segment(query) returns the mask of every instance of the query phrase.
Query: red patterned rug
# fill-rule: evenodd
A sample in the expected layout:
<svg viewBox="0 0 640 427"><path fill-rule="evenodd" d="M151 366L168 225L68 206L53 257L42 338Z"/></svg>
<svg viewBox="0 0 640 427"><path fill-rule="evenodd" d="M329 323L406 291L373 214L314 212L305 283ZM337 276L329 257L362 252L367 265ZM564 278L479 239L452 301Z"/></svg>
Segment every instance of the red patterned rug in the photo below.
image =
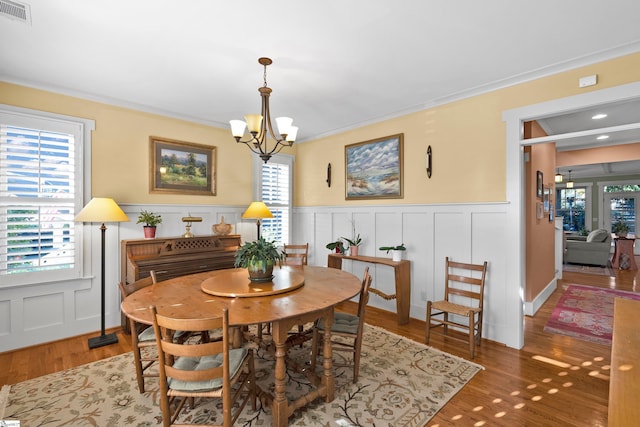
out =
<svg viewBox="0 0 640 427"><path fill-rule="evenodd" d="M635 300L640 300L640 293L629 292L581 285L569 285L557 304L543 331L569 336L604 345L611 345L614 303L614 298L623 298Z"/></svg>

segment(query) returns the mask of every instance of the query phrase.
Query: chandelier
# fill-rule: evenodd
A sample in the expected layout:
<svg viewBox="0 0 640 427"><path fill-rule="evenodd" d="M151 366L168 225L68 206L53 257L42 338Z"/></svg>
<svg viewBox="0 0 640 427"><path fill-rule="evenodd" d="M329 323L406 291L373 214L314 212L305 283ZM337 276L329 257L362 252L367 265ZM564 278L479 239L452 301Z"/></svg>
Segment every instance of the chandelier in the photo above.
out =
<svg viewBox="0 0 640 427"><path fill-rule="evenodd" d="M264 86L258 88L261 98L261 114L249 114L245 115L245 121L239 120L230 120L232 134L238 143L243 143L253 152L259 155L266 164L273 154L277 153L284 147L291 147L296 139L298 128L292 125L293 119L288 117L279 117L275 119L277 125L279 136L275 135L271 122L271 117L269 105L269 99L272 89L267 86L266 75L267 66L273 63L270 58L263 57L258 59L259 63L264 66ZM242 140L247 127L250 134L250 138L246 140Z"/></svg>

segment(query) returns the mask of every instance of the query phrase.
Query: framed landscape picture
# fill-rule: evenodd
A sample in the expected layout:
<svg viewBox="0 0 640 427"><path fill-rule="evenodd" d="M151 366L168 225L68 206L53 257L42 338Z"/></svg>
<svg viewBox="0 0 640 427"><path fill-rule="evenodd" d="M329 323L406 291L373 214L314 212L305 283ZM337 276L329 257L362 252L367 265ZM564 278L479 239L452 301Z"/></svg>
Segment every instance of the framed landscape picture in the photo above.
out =
<svg viewBox="0 0 640 427"><path fill-rule="evenodd" d="M156 137L151 136L150 141L150 193L157 193L203 195L216 195L215 165L216 161L216 147Z"/></svg>
<svg viewBox="0 0 640 427"><path fill-rule="evenodd" d="M345 146L345 199L350 200L389 198L403 198L403 134L397 134Z"/></svg>

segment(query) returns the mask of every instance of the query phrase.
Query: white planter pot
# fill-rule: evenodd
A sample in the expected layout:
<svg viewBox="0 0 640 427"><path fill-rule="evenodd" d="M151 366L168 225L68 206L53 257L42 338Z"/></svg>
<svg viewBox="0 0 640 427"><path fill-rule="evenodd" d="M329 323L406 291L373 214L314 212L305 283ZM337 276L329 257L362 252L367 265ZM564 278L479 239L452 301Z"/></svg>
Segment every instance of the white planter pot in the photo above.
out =
<svg viewBox="0 0 640 427"><path fill-rule="evenodd" d="M397 262L402 260L403 254L404 251L400 250L392 250L392 261L393 261Z"/></svg>

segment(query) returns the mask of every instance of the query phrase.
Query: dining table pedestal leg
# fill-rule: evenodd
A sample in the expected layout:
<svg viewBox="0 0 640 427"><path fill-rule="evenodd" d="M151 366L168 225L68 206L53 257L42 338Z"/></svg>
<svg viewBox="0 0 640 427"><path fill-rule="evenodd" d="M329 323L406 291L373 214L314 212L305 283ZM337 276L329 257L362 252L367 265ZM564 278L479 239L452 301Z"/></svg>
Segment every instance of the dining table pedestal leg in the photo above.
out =
<svg viewBox="0 0 640 427"><path fill-rule="evenodd" d="M333 307L314 313L292 319L285 319L272 322L272 334L275 351L275 383L273 400L271 402L273 425L277 427L288 427L288 419L293 413L297 409L320 397L324 397L324 401L328 403L334 399L334 377L332 361L331 328L333 321ZM307 370L306 373L316 388L293 402L288 402L286 395L286 375L287 355L289 331L298 325L314 321L321 317L324 324L328 326L325 330L323 353L324 358L323 371L321 377Z"/></svg>

